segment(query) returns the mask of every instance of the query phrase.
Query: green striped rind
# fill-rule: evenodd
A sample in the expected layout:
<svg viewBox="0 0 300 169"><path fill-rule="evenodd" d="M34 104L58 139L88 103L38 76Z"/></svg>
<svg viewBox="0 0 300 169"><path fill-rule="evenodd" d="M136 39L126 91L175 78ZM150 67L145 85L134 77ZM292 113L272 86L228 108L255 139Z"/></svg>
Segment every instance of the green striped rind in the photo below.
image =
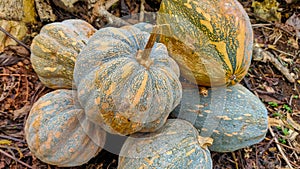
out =
<svg viewBox="0 0 300 169"><path fill-rule="evenodd" d="M226 84L228 85L238 83L245 75L250 65L252 52L253 35L250 21L242 6L235 0L209 0L205 1L195 0L163 0L159 12L157 24L169 24L169 30L164 27L161 31L161 42L166 45L172 57L176 60L180 67L182 75L189 80L200 85L209 86L218 86Z"/></svg>
<svg viewBox="0 0 300 169"><path fill-rule="evenodd" d="M56 89L59 88L66 88L71 89L73 84L72 85L73 77L73 71L77 55L86 44L89 38L96 30L88 23L82 20L76 19L72 19L61 22L57 22L53 23L47 25L42 28L40 33L33 39L31 46L31 62L34 69L42 83L48 87Z"/></svg>
<svg viewBox="0 0 300 169"><path fill-rule="evenodd" d="M212 161L210 155L210 153L207 148L202 148L201 145L199 135L197 131L191 124L186 121L178 119L169 119L163 127L156 131L152 133L145 133L147 134L140 133L134 134L127 138L120 152L118 165L118 169L138 169L142 168L169 169L182 169L186 168L195 169L199 168L204 169L208 169L212 168Z"/></svg>
<svg viewBox="0 0 300 169"><path fill-rule="evenodd" d="M99 127L86 119L83 109L77 107L76 101L73 98L74 94L72 90L59 89L45 95L40 98L33 106L31 110L25 126L25 135L28 146L32 153L34 155L42 161L52 165L63 166L78 166L84 164L97 154L103 148L106 137L106 133ZM88 136L93 136L93 139L92 139Z"/></svg>
<svg viewBox="0 0 300 169"><path fill-rule="evenodd" d="M149 57L153 59L153 63L148 70L136 60L137 50L143 50L149 37L148 32L142 32L136 28L132 27L116 28L109 27L98 30L89 41L87 45L78 56L75 67L74 74L74 79L78 89L78 95L81 105L84 105L85 112L90 120L104 128L108 132L116 134L125 135L140 131L145 132L153 131L161 127L165 122L169 114L179 103L181 96L181 85L179 79L179 68L175 61L171 59L168 55L166 47L162 44L155 44Z"/></svg>
<svg viewBox="0 0 300 169"><path fill-rule="evenodd" d="M220 152L228 152L243 148L257 143L264 139L267 131L268 123L268 119L267 110L262 102L252 93L240 84L238 84L225 88L217 88L209 89L207 98L201 95L199 97L195 97L195 92L193 88L183 88L183 97L181 103L171 114L179 118L189 121L197 128L201 135L210 132L212 133L211 137L214 141L209 150ZM216 104L212 105L211 103L216 103L222 105L223 102L225 106L215 110ZM213 125L217 124L217 126Z"/></svg>

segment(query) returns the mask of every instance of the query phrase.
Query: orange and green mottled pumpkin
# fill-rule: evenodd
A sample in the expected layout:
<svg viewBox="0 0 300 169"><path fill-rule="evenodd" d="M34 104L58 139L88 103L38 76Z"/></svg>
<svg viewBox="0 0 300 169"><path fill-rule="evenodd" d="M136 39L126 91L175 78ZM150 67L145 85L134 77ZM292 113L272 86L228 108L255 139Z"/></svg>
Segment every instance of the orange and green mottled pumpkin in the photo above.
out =
<svg viewBox="0 0 300 169"><path fill-rule="evenodd" d="M82 108L78 107L77 101L73 98L74 94L72 90L59 89L42 96L33 106L26 122L25 129L25 137L29 148L32 154L44 162L54 165L67 167L68 166L78 166L87 162L99 152L105 144L106 134L100 127L94 124L87 119Z"/></svg>
<svg viewBox="0 0 300 169"><path fill-rule="evenodd" d="M268 112L266 108L259 98L257 97L246 88L240 84L226 87L210 88L207 96L199 94L196 88L190 87L183 87L183 95L180 106L177 107L171 114L172 116L189 121L199 132L202 137L210 137L214 140L213 144L209 148L210 150L218 152L231 152L257 143L263 140L266 135L268 127Z"/></svg>
<svg viewBox="0 0 300 169"><path fill-rule="evenodd" d="M47 87L55 89L60 88L64 88L71 89L73 80L73 71L77 55L86 44L89 38L96 30L88 23L82 20L76 19L71 19L61 22L57 22L46 25L42 28L40 32L33 40L31 46L31 62L34 69L42 83L46 85Z"/></svg>
<svg viewBox="0 0 300 169"><path fill-rule="evenodd" d="M157 23L167 25L160 31L161 37L160 42L166 45L170 54L178 63L181 71L181 75L190 81L199 85L208 86L212 86L233 85L240 81L246 74L251 62L253 41L253 33L250 21L245 11L241 5L237 0L162 0L161 6L159 11Z"/></svg>
<svg viewBox="0 0 300 169"><path fill-rule="evenodd" d="M118 165L118 169L166 169L212 169L212 160L207 146L211 144L211 140L206 138L200 137L197 130L189 122L178 119L169 119L163 127L152 133L136 133L127 138L120 152Z"/></svg>
<svg viewBox="0 0 300 169"><path fill-rule="evenodd" d="M83 48L82 52L78 55L74 71L74 77L75 83L78 89L78 95L80 103L84 108L88 118L95 123L101 125L107 132L123 135L131 134L139 131L144 132L154 131L162 126L165 122L169 114L178 104L181 98L181 84L179 80L179 70L178 66L174 60L168 56L167 48L162 44L156 42L150 50L150 55L148 59L143 59L142 55L150 35L146 32L142 32L138 29L129 25L128 27L118 28L109 27L98 30L90 39L87 45Z"/></svg>

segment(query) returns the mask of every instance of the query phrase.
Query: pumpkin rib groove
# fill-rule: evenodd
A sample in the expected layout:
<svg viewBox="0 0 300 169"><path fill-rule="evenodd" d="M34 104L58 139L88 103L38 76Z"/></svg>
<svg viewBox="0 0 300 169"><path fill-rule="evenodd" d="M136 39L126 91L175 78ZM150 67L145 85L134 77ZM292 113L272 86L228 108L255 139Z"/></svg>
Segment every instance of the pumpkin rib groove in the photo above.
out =
<svg viewBox="0 0 300 169"><path fill-rule="evenodd" d="M145 33L147 32L142 31L137 28L133 26L125 26L126 28L126 30L123 26L122 29L124 29L129 32L130 32L132 39L134 43L130 45L132 46L130 47L137 47L137 50L144 50L147 42L145 41L141 41L141 38L140 37L147 39L149 39L150 35L151 34Z"/></svg>
<svg viewBox="0 0 300 169"><path fill-rule="evenodd" d="M161 73L158 72L160 71L152 70L152 71L156 73L152 73L153 78L154 77L152 82L154 85L155 91L151 91L156 94L156 98L161 98L159 100L160 104L162 100L173 103L173 101L172 96L170 100L164 99L166 98L161 99L163 95L165 98L166 96L170 96L172 90L165 92L167 94L162 94L165 93L161 91L163 91L167 89L167 88L171 88L170 85L169 81L165 80L163 84L160 84L158 80L156 79L166 79L166 78L165 74ZM165 109L168 109L166 110L171 111L170 108L171 107L166 106ZM160 111L167 111L165 110L157 110ZM164 104L168 105L170 104L166 103ZM161 90L158 90L159 89ZM172 105L173 107L173 104Z"/></svg>
<svg viewBox="0 0 300 169"><path fill-rule="evenodd" d="M176 76L177 75L170 72L169 74L165 73L166 72L167 71L159 68L157 69L160 70L162 72L164 72L166 76L169 80L171 82L172 82L173 85L169 85L172 86L176 86L173 84L177 83L171 79L175 79ZM175 98L179 98L182 96L176 96L174 92L173 95L173 97ZM180 101L176 102L173 102L172 106L173 105L178 105ZM181 85L179 88L175 89L172 90L181 90ZM173 101L177 100L179 99L176 99ZM176 107L171 108L173 109Z"/></svg>
<svg viewBox="0 0 300 169"><path fill-rule="evenodd" d="M106 38L110 39L111 38L115 38L116 40L120 40L126 44L130 47L136 46L138 44L135 37L129 34L131 33L128 30L111 27L107 27L109 28L104 28L100 29L97 33L98 36L98 34L101 35L96 38L101 38L105 39ZM119 35L121 34L122 36ZM131 43L134 42L133 44ZM110 31L107 31L108 30Z"/></svg>
<svg viewBox="0 0 300 169"><path fill-rule="evenodd" d="M69 22L64 22L64 23L73 28L73 32L78 36L75 38L81 37L85 37L86 35L83 34L83 32L85 33L89 33L85 31L87 30L82 31L84 30L80 30L80 26L78 30L77 28L79 27L75 27L75 25ZM89 37L87 36L86 39L82 39L81 42L82 43L76 43L78 44L82 47L80 48L76 48L76 47L72 45L70 46L74 48L72 49L79 53L83 47L87 44L88 40ZM68 21L70 20L65 20Z"/></svg>
<svg viewBox="0 0 300 169"><path fill-rule="evenodd" d="M48 71L43 68L45 67L34 67L35 69L35 71L39 71L40 72L39 75L40 77L45 78L55 79L56 77L59 78L65 78L70 80L73 79L66 75L68 74L63 72L60 74L58 74L54 77L48 74L52 73L52 71ZM46 67L51 65L47 64L47 59L41 58L36 57L38 56L31 55L31 61L34 63L37 58L41 64L41 62L44 62ZM57 64L56 67L60 67L64 69L66 69L63 64L59 63L58 62L58 66ZM70 70L72 69L67 69Z"/></svg>
<svg viewBox="0 0 300 169"><path fill-rule="evenodd" d="M75 19L69 19L71 20L66 20L62 22L56 22L52 23L52 25L45 26L43 31L49 36L53 39L56 39L58 43L62 46L66 46L69 48L71 48L79 53L81 48L83 47L88 38L88 35L86 35L94 32L94 28L90 25L87 25L90 27L85 30L80 30L82 25L83 26L87 26L86 22L81 20ZM77 22L81 23L81 26L75 27L74 23L75 23ZM53 28L54 26L54 29L47 29L48 27ZM63 36L58 35L59 31L63 34L59 34ZM81 38L81 41L78 41L77 38ZM65 40L68 39L68 41ZM67 31L70 30L72 31Z"/></svg>
<svg viewBox="0 0 300 169"><path fill-rule="evenodd" d="M136 79L133 78L136 77L142 73L139 72L145 72L145 71L141 69L142 70L137 71L128 78L132 80L127 80L126 84L123 86L127 86L124 88L123 88L121 93L127 93L125 94L123 95L128 95L127 92L127 91L130 87L132 89L136 88L131 85L135 84L132 82ZM145 106L147 107L150 106L153 102L153 100L151 96L153 96L153 93L148 91L144 91L146 92L145 94L147 97L148 95L146 103L145 101L144 103L149 106ZM152 88L152 82L149 80L147 83L146 89L147 88L153 89ZM143 114L147 114L150 110L149 108L147 109L141 112L143 112ZM138 108L136 109L138 109L138 113L141 113L140 109L142 108L140 107ZM147 73L148 76L151 80L151 74L149 73ZM150 100L148 99L151 98Z"/></svg>
<svg viewBox="0 0 300 169"><path fill-rule="evenodd" d="M69 126L71 124L66 123L64 125L60 124L56 124L62 126L62 129L62 130L63 131L55 130L51 133L58 133L56 132L63 133L67 133L63 135L68 138L75 133L80 126L78 125L74 126L76 127L71 129L74 130L76 131L70 132L66 132L63 130L68 130L70 129ZM51 121L46 121L48 122L44 124L44 127L39 127L39 130L45 131L51 124L48 123L51 123L53 121L58 121L62 123L64 123L63 121L60 121L60 119L57 119L57 115L59 114L52 114L54 115L48 118L51 118ZM65 139L60 139L60 141L53 145L51 145L52 148L48 150L51 151L53 150L51 149L55 149L57 148L61 145L68 145L65 143L69 140ZM44 153L45 149L41 146L37 149L38 154L41 150L42 153ZM66 108L65 110L71 113L72 112L71 108L71 106L67 106L70 107L70 108ZM61 118L67 118L68 115L66 115ZM78 115L74 115L77 116L78 116L79 112L74 112ZM53 155L49 152L48 152L50 156ZM59 111L56 112L60 112L60 109ZM76 123L76 120L75 122L72 123ZM63 126L67 126L65 127L63 127ZM74 111L76 110L72 110Z"/></svg>
<svg viewBox="0 0 300 169"><path fill-rule="evenodd" d="M137 92L134 91L130 92L128 90L132 91L130 90L137 88L139 86L141 86L141 84L136 84L136 86L131 86L134 85L133 81L138 82L140 81L134 79L140 77L142 71L143 72L145 73L142 69L137 71L132 74L131 75L128 79L131 79L131 81L129 80L125 80L123 81L128 81L124 84L125 88L121 91L123 92L120 92L121 95L119 96L119 94L115 93L117 95L118 99L119 97L123 100L127 98L122 98L122 96L130 96L129 93L133 93L133 95L137 95ZM134 105L135 106L129 109L131 109L137 106L135 104L133 99L132 104L129 105L132 106ZM133 120L132 117L130 117L130 119L131 120ZM117 102L116 105L119 105ZM135 98L134 96L133 98ZM122 104L121 102L120 104Z"/></svg>
<svg viewBox="0 0 300 169"><path fill-rule="evenodd" d="M68 132L64 131L64 129L65 127L65 130L69 129L71 128L67 128L70 126L68 125L69 126L63 127L63 130L60 132L65 134L63 135L68 138L72 136L73 135L79 131L77 130L81 127L80 125L76 125L74 129L73 127L72 130L76 130L72 132ZM53 149L59 148L59 145L63 145L68 146L68 144L66 144L68 140L66 139L61 139L61 140L57 142L57 143L50 147L53 147ZM73 123L80 122L77 120L75 120ZM67 159L66 158L66 163L70 162ZM68 149L62 148L63 150L67 150ZM79 113L78 112L76 116L78 116ZM69 160L71 161L71 157ZM55 120L57 119L52 119Z"/></svg>
<svg viewBox="0 0 300 169"><path fill-rule="evenodd" d="M70 49L70 50L72 49L76 51L78 54L80 51L78 48L77 50L75 44L73 46L72 43L70 35L69 37L66 37L67 40L68 38L67 44L62 40L56 38L58 37L54 36L51 36L51 34L49 36L49 34L50 32L48 31L46 32L44 33L48 33L48 34L43 35L45 34L42 35L46 36L42 38L41 41L42 42L46 39L56 39L56 41L52 41L50 42L55 43L55 45L63 47L64 46L66 46L65 49ZM80 43L76 43L76 42L77 41L73 41L73 43L79 44ZM63 29L62 29L61 31L67 31ZM81 45L79 46L83 47L83 45ZM51 30L51 33L52 33L53 30ZM54 31L53 33L55 34ZM67 35L66 33L65 35ZM78 37L74 37L76 38ZM77 39L73 39L75 40Z"/></svg>
<svg viewBox="0 0 300 169"><path fill-rule="evenodd" d="M67 31L68 28L65 27L60 24L56 24L56 27L60 27L63 29L59 30L52 30L44 29L44 31L42 35L47 37L45 37L41 38L41 43L45 43L44 40L52 39L51 43L53 43L57 46L66 46L66 49L72 49L76 51L77 53L78 51L77 49L75 50L76 47L74 43L74 45L72 45L72 40L74 40L73 43L75 42L77 45L76 40L77 39L72 39L70 35L69 37L68 34L63 34L63 36L67 35L66 36L64 40L62 39L57 39L60 37L57 37L57 31ZM67 41L63 41L67 39L69 40ZM83 45L79 45L82 47L83 47ZM55 41L52 40L55 39ZM68 33L70 33L69 31Z"/></svg>
<svg viewBox="0 0 300 169"><path fill-rule="evenodd" d="M132 81L128 81L128 83L124 83L125 80L126 82L126 79L129 79L136 76L140 73L140 71L136 71L138 72L135 72L125 79L124 78L120 79L117 84L119 85L123 85L122 84L128 88L129 85L127 84L131 84ZM115 77L115 75L119 75L117 74L119 73L114 71L113 74L112 74L108 77L109 79L105 79L108 81L106 81L101 85L106 86L111 86L106 84L107 83L109 83L113 81L111 80L110 79ZM119 96L118 91L119 90L115 90L111 95L115 95ZM114 105L116 106L119 102L121 103L122 101L121 100L117 100ZM100 108L101 108L103 103L100 102L99 107ZM100 91L101 89L105 91L108 89L99 88ZM126 64L129 62L124 62L121 64ZM104 119L104 118L101 114L101 118ZM120 65L118 65L118 67L123 67ZM99 74L104 74L101 72L99 72ZM101 83L101 82L102 81L98 82ZM118 89L118 87L115 88ZM89 98L86 99L89 100ZM105 69L100 69L103 70ZM93 97L92 95L91 98ZM127 60L129 60L128 58ZM98 93L97 95L99 95ZM94 119L93 121L95 121Z"/></svg>
<svg viewBox="0 0 300 169"><path fill-rule="evenodd" d="M77 142L77 146L76 145L76 144L74 145L79 148L75 150L77 151L76 152L82 152L84 151L84 147L86 147L90 141L89 142L84 144L84 143L85 142L88 141L89 137L90 136L87 136L82 139L85 141L83 142L79 142L81 143ZM76 153L75 154L71 153L69 154L71 154L70 157L71 158L66 158L64 161L65 165L66 164L74 160L78 160L77 158L80 158ZM65 146L61 148L64 150L71 150L68 148L68 144L66 144L65 145L66 141L60 143L64 143L63 145ZM74 134L78 135L81 133L77 131L78 132L71 133ZM79 124L76 129L77 129L81 126ZM87 137L88 139L85 138ZM74 146L73 144L72 146ZM76 159L76 155L77 157Z"/></svg>
<svg viewBox="0 0 300 169"><path fill-rule="evenodd" d="M119 59L117 58L123 59L127 58L124 56L131 53L125 52L127 53L121 52L123 53L118 53L114 52L112 56L104 58L100 58L102 59L102 63L98 64L98 65L94 63L91 63L91 66L90 64L87 70L87 68L83 70L77 66L77 68L75 64L76 69L81 69L84 74L88 74L92 73L93 72L91 71L100 66L104 66L103 63L104 62L109 61L107 60L112 61ZM109 52L104 52L100 51L100 52L95 51L94 54L95 55L91 57L91 60L101 59L99 58L96 57L100 55L105 55L107 56ZM76 80L81 81L80 78L78 79L81 75L76 72L75 72L74 76L78 77L77 78L75 78L75 83L79 84L76 82ZM78 62L83 62L80 60L85 60L85 57L82 58L79 56ZM119 57L115 57L115 55L122 55ZM98 50L94 48L93 48L92 50ZM87 56L90 57L90 55ZM101 47L103 48L103 46ZM101 49L103 50L105 49ZM128 57L127 59L129 59Z"/></svg>

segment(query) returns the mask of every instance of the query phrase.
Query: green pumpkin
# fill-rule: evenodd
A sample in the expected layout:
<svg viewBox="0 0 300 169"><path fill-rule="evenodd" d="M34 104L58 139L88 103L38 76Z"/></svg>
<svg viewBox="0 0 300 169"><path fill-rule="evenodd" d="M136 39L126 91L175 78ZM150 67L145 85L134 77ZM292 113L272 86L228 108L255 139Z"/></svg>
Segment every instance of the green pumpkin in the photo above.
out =
<svg viewBox="0 0 300 169"><path fill-rule="evenodd" d="M74 98L74 91L70 90L61 89L48 93L43 96L33 105L25 125L25 137L29 148L32 154L42 161L49 164L66 167L82 165L87 162L93 157L97 155L104 145L106 134L101 128L87 120L87 119L82 108L78 107L78 103Z"/></svg>
<svg viewBox="0 0 300 169"><path fill-rule="evenodd" d="M161 35L160 42L166 45L170 54L178 63L183 77L196 84L204 86L217 86L232 85L238 83L246 74L251 62L253 41L253 32L249 18L242 6L237 0L162 0L158 15L157 24L161 25L165 25L161 30L159 34Z"/></svg>
<svg viewBox="0 0 300 169"><path fill-rule="evenodd" d="M259 98L258 98L247 89L239 84L225 88L213 88L208 90L208 96L206 97L198 93L197 88L187 87L183 89L183 97L180 105L173 111L171 115L191 122L198 130L201 136L206 137L210 137L214 140L213 144L209 148L210 150L220 152L230 152L258 143L264 139L268 128L268 113L266 108Z"/></svg>
<svg viewBox="0 0 300 169"><path fill-rule="evenodd" d="M71 89L73 86L73 71L77 55L86 44L89 38L96 30L88 23L82 20L76 19L71 19L61 22L57 22L48 24L43 27L38 35L34 37L31 46L31 54L30 59L33 67L39 78L44 85L50 88L56 89L61 88Z"/></svg>
<svg viewBox="0 0 300 169"><path fill-rule="evenodd" d="M128 135L137 132L149 132L154 131L161 127L165 122L170 112L179 104L181 97L181 84L179 80L179 70L178 66L174 60L168 56L167 48L162 44L156 42L150 50L150 57L146 59L141 57L150 35L146 32L142 32L138 29L131 26L119 28L108 27L98 30L90 39L87 45L78 56L75 66L74 75L75 83L78 89L78 95L80 103L84 108L88 118L95 123L99 125L112 134Z"/></svg>
<svg viewBox="0 0 300 169"><path fill-rule="evenodd" d="M163 127L156 131L152 133L138 133L134 134L127 138L120 152L119 160L118 165L118 169L144 169L148 168L159 169L200 169L212 169L212 160L210 156L210 153L206 146L210 144L205 138L200 137L197 130L191 124L186 121L178 119L169 119Z"/></svg>

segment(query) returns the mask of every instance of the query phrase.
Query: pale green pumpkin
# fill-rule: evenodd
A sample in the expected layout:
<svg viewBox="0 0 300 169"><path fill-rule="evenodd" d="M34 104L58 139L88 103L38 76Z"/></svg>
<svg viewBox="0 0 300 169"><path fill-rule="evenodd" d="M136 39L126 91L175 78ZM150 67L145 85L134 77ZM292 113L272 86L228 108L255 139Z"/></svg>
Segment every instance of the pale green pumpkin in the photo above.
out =
<svg viewBox="0 0 300 169"><path fill-rule="evenodd" d="M151 52L148 59L141 58L150 35L146 32L143 32L132 26L126 26L128 27L116 28L109 27L100 29L94 34L78 56L75 67L74 76L75 83L78 89L78 95L80 103L84 108L88 118L92 121L111 133L123 135L131 134L137 132L149 132L154 131L163 126L169 114L178 104L181 98L181 84L179 80L179 68L175 61L169 57L166 47L162 44L156 42L151 49L146 49Z"/></svg>
<svg viewBox="0 0 300 169"><path fill-rule="evenodd" d="M169 119L163 127L156 131L152 133L138 133L131 135L127 139L124 144L120 152L118 165L118 169L139 169L143 168L160 169L212 169L212 160L207 146L211 144L210 140L200 137L197 130L188 122L183 120L177 119Z"/></svg>
<svg viewBox="0 0 300 169"><path fill-rule="evenodd" d="M86 117L83 109L79 106L77 100L73 98L76 94L72 90L58 89L43 96L33 105L25 125L25 137L29 148L32 154L42 161L49 164L66 167L73 166L78 166L87 162L101 151L106 139L106 133L98 126L89 121Z"/></svg>
<svg viewBox="0 0 300 169"><path fill-rule="evenodd" d="M173 111L171 115L188 121L193 124L195 128L199 131L200 135L204 137L210 137L214 140L213 144L209 148L210 150L220 152L231 152L257 143L263 140L266 135L268 127L268 112L266 108L259 98L258 98L246 88L240 84L226 87L213 88L208 90L208 96L206 96L199 94L197 88L189 87L183 87L183 97L180 105Z"/></svg>
<svg viewBox="0 0 300 169"><path fill-rule="evenodd" d="M76 19L71 19L60 22L56 22L48 24L43 27L38 35L34 37L31 46L31 54L30 59L33 67L39 78L43 84L50 88L56 89L61 88L71 89L73 86L73 72L76 58L78 54L81 50L86 44L89 38L96 30L88 23L82 20Z"/></svg>

